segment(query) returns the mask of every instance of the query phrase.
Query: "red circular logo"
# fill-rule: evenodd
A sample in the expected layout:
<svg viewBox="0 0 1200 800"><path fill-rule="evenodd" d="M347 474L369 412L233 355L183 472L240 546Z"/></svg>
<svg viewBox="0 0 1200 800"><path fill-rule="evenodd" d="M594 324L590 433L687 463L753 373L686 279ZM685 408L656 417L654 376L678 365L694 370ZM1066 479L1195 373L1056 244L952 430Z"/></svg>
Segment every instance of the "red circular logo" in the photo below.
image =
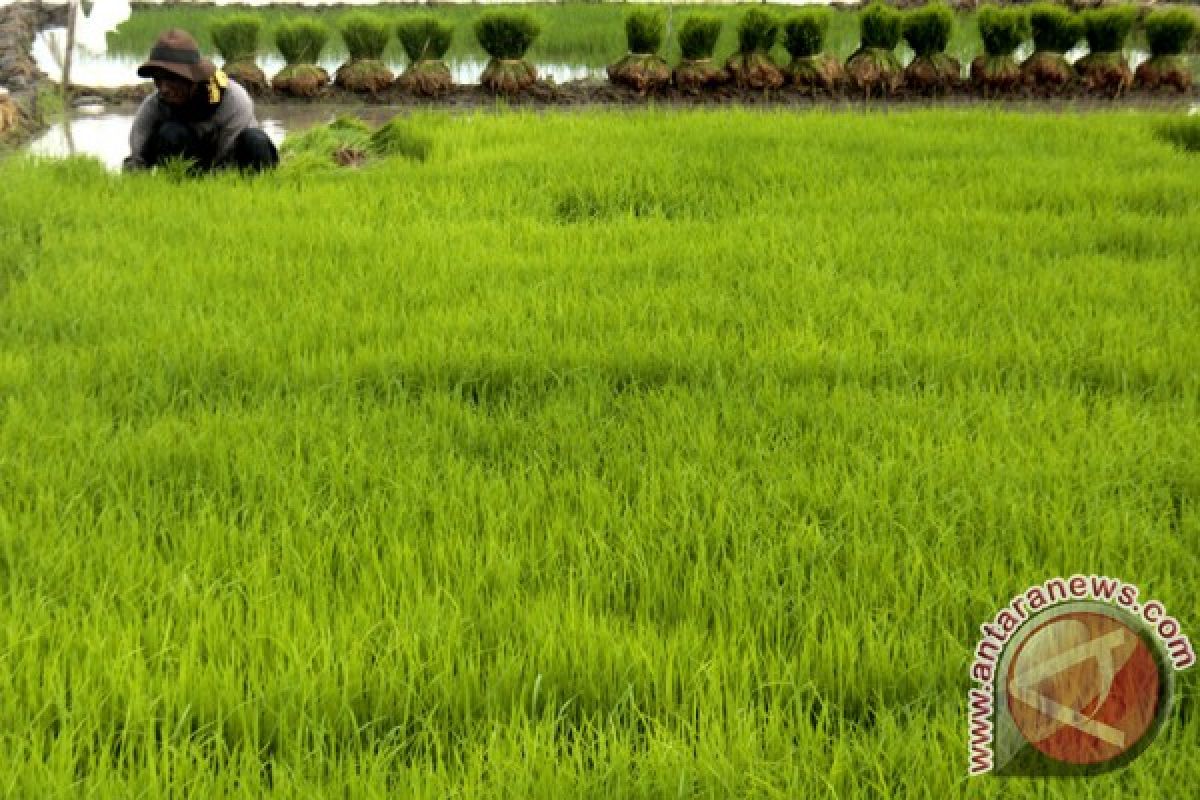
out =
<svg viewBox="0 0 1200 800"><path fill-rule="evenodd" d="M1081 765L1098 764L1118 757L1135 746L1151 728L1160 707L1160 669L1149 646L1137 632L1115 617L1095 612L1082 611L1063 614L1033 630L1017 649L1005 677L1009 711L1020 733L1037 749L1058 761Z"/></svg>

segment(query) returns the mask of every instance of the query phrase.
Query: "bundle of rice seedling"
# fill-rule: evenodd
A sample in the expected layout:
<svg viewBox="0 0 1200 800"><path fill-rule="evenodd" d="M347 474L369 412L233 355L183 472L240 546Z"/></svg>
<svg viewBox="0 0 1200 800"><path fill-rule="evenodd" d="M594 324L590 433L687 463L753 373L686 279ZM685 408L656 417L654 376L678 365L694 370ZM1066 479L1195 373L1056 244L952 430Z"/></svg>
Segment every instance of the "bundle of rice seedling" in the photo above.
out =
<svg viewBox="0 0 1200 800"><path fill-rule="evenodd" d="M1162 87L1173 87L1182 92L1188 91L1192 84L1192 74L1183 54L1197 33L1198 25L1197 16L1183 9L1150 12L1143 24L1151 58L1139 66L1135 74L1135 84L1145 89L1156 89Z"/></svg>
<svg viewBox="0 0 1200 800"><path fill-rule="evenodd" d="M262 25L261 19L255 15L242 13L224 17L214 22L210 29L212 41L224 60L223 69L226 75L257 96L265 92L268 87L266 76L255 62Z"/></svg>
<svg viewBox="0 0 1200 800"><path fill-rule="evenodd" d="M311 159L318 160L330 166L359 166L366 162L371 152L371 129L366 123L356 117L341 115L328 125L316 126L308 130L286 136L279 149L282 162L289 165L296 160Z"/></svg>
<svg viewBox="0 0 1200 800"><path fill-rule="evenodd" d="M1193 153L1200 153L1200 116L1190 115L1186 117L1174 118L1156 125L1155 134L1158 138L1186 152Z"/></svg>
<svg viewBox="0 0 1200 800"><path fill-rule="evenodd" d="M422 96L436 96L450 90L454 85L452 75L444 60L453 39L454 28L431 14L423 14L406 18L397 24L396 29L398 38L409 60L409 64L396 83L406 90Z"/></svg>
<svg viewBox="0 0 1200 800"><path fill-rule="evenodd" d="M815 94L818 89L831 93L839 91L844 83L845 74L841 64L836 57L823 51L826 36L832 15L829 8L808 8L793 14L785 20L783 27L783 43L792 59L784 71L785 77L797 88L807 88Z"/></svg>
<svg viewBox="0 0 1200 800"><path fill-rule="evenodd" d="M935 93L955 88L961 83L961 63L945 53L955 21L954 11L942 2L936 2L908 13L903 16L903 36L916 55L905 71L905 84L919 91Z"/></svg>
<svg viewBox="0 0 1200 800"><path fill-rule="evenodd" d="M1128 5L1086 10L1081 16L1090 53L1078 60L1074 66L1087 89L1099 91L1111 91L1115 97L1133 85L1133 75L1123 54L1124 44L1136 22L1138 12L1135 6Z"/></svg>
<svg viewBox="0 0 1200 800"><path fill-rule="evenodd" d="M490 57L481 77L481 85L495 93L512 94L532 87L538 78L535 67L523 58L541 31L539 23L527 12L493 11L482 14L475 24L474 31L479 44Z"/></svg>
<svg viewBox="0 0 1200 800"><path fill-rule="evenodd" d="M314 97L329 81L328 71L316 64L329 36L329 30L315 19L301 18L281 23L275 32L274 42L286 61L286 66L272 81L273 88L277 91L302 97Z"/></svg>
<svg viewBox="0 0 1200 800"><path fill-rule="evenodd" d="M665 87L670 83L671 71L665 60L658 55L665 35L665 15L659 10L641 10L631 12L624 23L629 51L626 56L619 61L607 67L608 77L613 83L629 86L643 95L649 91Z"/></svg>
<svg viewBox="0 0 1200 800"><path fill-rule="evenodd" d="M739 88L758 89L774 89L783 85L784 79L782 71L771 59L769 52L776 42L779 31L779 21L773 13L755 8L744 13L738 25L738 51L727 60L726 67L734 82Z"/></svg>
<svg viewBox="0 0 1200 800"><path fill-rule="evenodd" d="M412 122L397 116L387 122L371 135L370 144L373 153L385 157L400 156L416 161L426 161L432 151L433 139L419 131Z"/></svg>
<svg viewBox="0 0 1200 800"><path fill-rule="evenodd" d="M673 82L679 89L694 94L702 89L721 85L729 80L728 72L713 62L713 56L723 23L720 17L712 14L700 13L688 17L680 27L678 37L682 59L673 74Z"/></svg>
<svg viewBox="0 0 1200 800"><path fill-rule="evenodd" d="M1034 43L1034 52L1021 66L1024 82L1029 86L1045 90L1061 89L1072 83L1076 77L1075 71L1064 56L1084 37L1082 18L1063 7L1044 2L1032 6L1029 11L1030 30Z"/></svg>
<svg viewBox="0 0 1200 800"><path fill-rule="evenodd" d="M901 39L902 31L902 17L899 11L880 2L874 2L859 16L861 45L846 62L846 72L852 85L869 97L877 88L886 93L895 92L903 83L903 69L894 52Z"/></svg>
<svg viewBox="0 0 1200 800"><path fill-rule="evenodd" d="M337 85L348 90L369 92L373 94L389 87L395 76L382 59L390 34L387 22L378 16L367 12L356 12L343 18L340 27L340 32L348 50L349 58L337 71L334 81Z"/></svg>
<svg viewBox="0 0 1200 800"><path fill-rule="evenodd" d="M1025 10L1014 8L999 8L993 5L986 5L978 12L977 21L985 52L972 61L970 71L972 83L986 92L995 91L1010 91L1023 83L1022 71L1014 56L1014 52L1030 35L1029 17Z"/></svg>

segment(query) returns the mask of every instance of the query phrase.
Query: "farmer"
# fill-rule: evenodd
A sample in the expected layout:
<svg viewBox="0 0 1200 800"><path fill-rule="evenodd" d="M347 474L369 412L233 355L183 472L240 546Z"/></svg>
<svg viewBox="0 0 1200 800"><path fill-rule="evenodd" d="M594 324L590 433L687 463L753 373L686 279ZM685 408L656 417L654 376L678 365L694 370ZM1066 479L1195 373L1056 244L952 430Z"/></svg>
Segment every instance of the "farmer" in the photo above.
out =
<svg viewBox="0 0 1200 800"><path fill-rule="evenodd" d="M152 49L149 60L138 68L138 76L153 79L156 91L144 100L134 120L130 136L131 154L124 160L124 169L129 171L157 166L174 157L191 158L202 171L228 167L256 171L276 166L279 160L277 150L256 119L252 101L246 90L201 56L196 41L185 31L173 29L162 34Z"/></svg>

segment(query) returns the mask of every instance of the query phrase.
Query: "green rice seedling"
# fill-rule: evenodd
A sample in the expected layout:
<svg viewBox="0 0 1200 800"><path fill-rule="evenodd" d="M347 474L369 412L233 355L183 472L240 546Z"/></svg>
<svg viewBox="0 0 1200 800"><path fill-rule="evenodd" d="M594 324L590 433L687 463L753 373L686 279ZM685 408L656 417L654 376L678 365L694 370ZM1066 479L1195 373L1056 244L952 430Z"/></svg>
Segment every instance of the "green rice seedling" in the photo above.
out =
<svg viewBox="0 0 1200 800"><path fill-rule="evenodd" d="M391 85L395 76L383 60L383 54L390 38L389 22L377 14L362 11L352 13L342 18L339 29L349 54L348 60L340 66L336 73L335 84L345 89L375 94Z"/></svg>
<svg viewBox="0 0 1200 800"><path fill-rule="evenodd" d="M681 61L673 73L673 82L677 88L690 93L721 85L729 80L728 72L714 62L714 53L723 25L723 18L713 13L696 13L687 17L679 28L678 41L681 52Z"/></svg>
<svg viewBox="0 0 1200 800"><path fill-rule="evenodd" d="M665 34L666 18L664 13L659 9L647 10L631 11L626 18L625 24L628 52L621 60L608 66L607 73L611 82L634 89L642 96L651 91L669 86L671 79L671 71L666 61L659 54Z"/></svg>
<svg viewBox="0 0 1200 800"><path fill-rule="evenodd" d="M894 8L876 0L859 14L860 46L847 60L846 70L850 83L868 98L877 89L888 95L903 84L903 69L894 51L901 39L903 31L903 19L901 13Z"/></svg>
<svg viewBox="0 0 1200 800"><path fill-rule="evenodd" d="M266 76L255 62L258 50L262 25L261 17L251 14L241 13L218 18L210 28L210 34L214 45L224 60L223 71L255 96L263 94L268 87Z"/></svg>
<svg viewBox="0 0 1200 800"><path fill-rule="evenodd" d="M1027 586L1074 572L1140 582L1196 643L1200 606L1199 336L1195 249L1200 159L1153 139L1148 114L966 108L811 114L728 108L445 114L426 161L375 156L358 172L301 151L264 180L216 177L178 188L151 174L111 175L93 161L0 160L0 539L4 795L16 798L611 798L1177 799L1200 781L1196 667L1176 675L1179 705L1162 737L1125 769L1078 779L974 783L964 776L967 673L983 624Z"/></svg>
<svg viewBox="0 0 1200 800"><path fill-rule="evenodd" d="M1200 781L1196 667L1176 675L1178 710L1161 737L1125 769L1078 779L974 783L964 776L966 674L985 622L1027 586L1074 572L1140 582L1196 643L1199 611L1200 353L1195 256L1200 159L1153 139L1151 114L963 108L810 115L731 108L445 114L426 162L374 155L359 172L300 151L272 177L197 179L182 191L155 174L111 175L93 161L0 160L0 541L4 795L16 798L612 798L1177 799Z"/></svg>
<svg viewBox="0 0 1200 800"><path fill-rule="evenodd" d="M944 3L936 2L903 14L903 36L916 55L905 71L905 84L917 90L928 93L936 93L955 88L960 84L962 67L959 61L945 53L955 22L954 11Z"/></svg>
<svg viewBox="0 0 1200 800"><path fill-rule="evenodd" d="M1023 83L1022 71L1014 56L1015 51L1031 34L1027 10L1017 8L1002 8L992 5L986 5L980 9L977 15L977 22L985 53L976 57L971 64L970 73L972 83L986 93L1011 91Z"/></svg>
<svg viewBox="0 0 1200 800"><path fill-rule="evenodd" d="M832 94L840 90L845 82L845 72L840 62L833 54L825 52L825 40L833 13L827 8L814 7L802 9L790 15L783 23L783 43L792 60L784 71L785 76L790 83L798 88L807 88L814 94L819 90Z"/></svg>
<svg viewBox="0 0 1200 800"><path fill-rule="evenodd" d="M481 85L495 93L510 95L532 87L538 78L535 67L525 59L525 55L541 32L541 26L530 13L515 11L490 11L482 14L475 23L474 30L477 41L490 58L481 76Z"/></svg>
<svg viewBox="0 0 1200 800"><path fill-rule="evenodd" d="M276 46L285 59L286 67L272 79L272 87L277 91L303 97L314 97L329 81L329 74L316 63L329 38L329 28L319 21L309 18L299 18L283 21L275 30L274 38Z"/></svg>
<svg viewBox="0 0 1200 800"><path fill-rule="evenodd" d="M770 51L776 43L780 29L779 20L773 12L758 8L751 8L742 15L738 25L738 50L727 61L725 66L737 87L751 89L773 89L782 86L785 79L783 73L771 58Z"/></svg>
<svg viewBox="0 0 1200 800"><path fill-rule="evenodd" d="M421 14L403 18L396 26L397 36L410 63L398 79L398 85L414 94L431 97L443 94L454 87L452 75L444 59L453 39L454 27L433 14Z"/></svg>
<svg viewBox="0 0 1200 800"><path fill-rule="evenodd" d="M315 158L328 167L343 166L361 166L372 152L372 131L369 125L357 117L346 115L340 115L327 125L314 126L304 131L286 136L280 147L281 167L286 167L294 158Z"/></svg>
<svg viewBox="0 0 1200 800"><path fill-rule="evenodd" d="M1152 90L1164 87L1172 87L1181 92L1187 92L1192 86L1192 73L1183 54L1196 36L1198 24L1196 15L1185 9L1151 11L1142 22L1151 58L1139 65L1135 73L1135 85Z"/></svg>
<svg viewBox="0 0 1200 800"><path fill-rule="evenodd" d="M1193 153L1200 153L1200 115L1192 115L1170 119L1155 126L1155 134L1161 139L1186 152Z"/></svg>
<svg viewBox="0 0 1200 800"><path fill-rule="evenodd" d="M1077 76L1074 69L1064 55L1074 48L1084 37L1083 23L1080 16L1061 6L1042 1L1029 8L1030 31L1034 44L1034 53L1021 64L1024 83L1032 88L1047 92L1061 90L1074 82Z"/></svg>
<svg viewBox="0 0 1200 800"><path fill-rule="evenodd" d="M1126 40L1136 24L1138 10L1132 4L1085 10L1081 15L1089 53L1077 61L1074 65L1085 87L1091 90L1110 92L1115 98L1133 85L1133 75L1123 52Z"/></svg>
<svg viewBox="0 0 1200 800"><path fill-rule="evenodd" d="M432 152L433 144L432 138L418 129L413 122L397 116L388 121L371 135L370 142L372 152L382 157L401 156L411 160L423 162L427 160Z"/></svg>

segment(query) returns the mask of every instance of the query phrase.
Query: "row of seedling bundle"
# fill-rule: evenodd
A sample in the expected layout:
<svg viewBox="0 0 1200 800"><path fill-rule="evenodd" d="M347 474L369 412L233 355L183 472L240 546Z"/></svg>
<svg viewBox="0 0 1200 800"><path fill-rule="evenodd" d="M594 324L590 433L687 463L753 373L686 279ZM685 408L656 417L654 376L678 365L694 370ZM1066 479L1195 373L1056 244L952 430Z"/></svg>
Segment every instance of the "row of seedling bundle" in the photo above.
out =
<svg viewBox="0 0 1200 800"><path fill-rule="evenodd" d="M395 85L420 95L433 96L453 88L452 74L444 59L453 39L454 27L431 14L409 16L391 26L386 19L368 12L347 14L337 27L348 52L348 59L337 69L331 83L351 91L377 93ZM540 32L539 24L529 15L492 12L482 14L473 26L477 41L490 58L480 82L493 91L511 93L531 86L537 78L535 67L522 59ZM284 21L274 30L274 44L285 60L285 67L269 81L275 91L296 96L313 97L331 82L331 75L318 63L333 30L316 19L304 17ZM256 61L261 33L261 20L252 14L235 14L214 24L210 30L214 44L225 60L224 72L253 92L262 93L269 83ZM397 77L382 58L394 32L410 63Z"/></svg>
<svg viewBox="0 0 1200 800"><path fill-rule="evenodd" d="M628 54L607 69L610 80L644 93L672 86L692 93L729 84L745 89L797 88L838 93L844 90L888 94L904 87L929 94L973 85L987 92L1009 91L1022 87L1055 92L1074 86L1117 93L1132 87L1190 89L1193 77L1183 55L1197 31L1197 17L1183 9L1151 11L1141 24L1152 57L1132 72L1123 51L1139 19L1137 7L1115 6L1076 12L1046 2L1029 7L982 7L976 18L984 52L971 61L966 77L959 61L946 52L957 20L954 10L940 1L905 12L877 2L859 14L859 48L843 63L824 48L833 12L827 8L806 8L781 19L768 10L755 8L743 13L737 25L737 51L721 64L713 58L724 20L713 13L696 13L683 20L677 34L682 60L672 69L661 55L666 36L666 18L662 10L638 10L625 17ZM360 11L344 18L338 28L350 56L333 77L334 84L352 91L379 92L394 85L421 95L434 96L454 86L445 58L454 34L453 26L431 14L408 17L392 26L379 16ZM475 39L490 57L480 81L486 89L512 94L534 85L538 72L524 57L541 31L536 19L525 12L495 11L482 14L474 24ZM331 78L317 62L331 35L330 29L313 18L298 18L279 25L273 38L287 65L270 83L277 92L313 97ZM255 16L241 13L213 25L212 39L224 58L226 72L253 91L265 89L268 81L255 63L262 22ZM410 62L397 78L382 58L393 31ZM896 53L902 39L914 51L915 58L904 68ZM1065 56L1085 42L1089 53L1072 64ZM791 59L777 65L770 53L780 43ZM1018 62L1017 51L1032 40L1032 55Z"/></svg>
<svg viewBox="0 0 1200 800"><path fill-rule="evenodd" d="M677 35L683 60L672 71L658 54L662 44L663 18L658 11L637 11L628 15L626 29L631 53L608 69L611 80L645 92L671 85L690 92L729 83L748 89L772 89L786 86L835 93L848 89L888 95L904 86L927 94L974 86L986 92L1009 91L1024 87L1045 91L1060 91L1074 86L1117 93L1134 86L1151 89L1169 86L1187 92L1193 77L1183 54L1199 28L1196 16L1183 9L1150 12L1142 26L1152 56L1133 73L1123 52L1139 18L1134 6L1115 6L1076 12L1049 3L1007 8L982 6L976 20L984 52L972 61L964 78L962 64L946 52L957 19L954 10L939 1L904 12L878 2L859 15L860 45L844 64L824 48L832 12L829 8L806 8L781 19L765 9L750 9L738 21L738 50L720 65L712 57L723 25L720 16L696 14L684 20ZM896 52L903 39L915 54L907 67L902 66ZM786 65L777 64L769 53L780 42L791 58ZM1084 42L1090 51L1072 65L1065 56ZM1032 55L1019 62L1016 53L1032 40Z"/></svg>

